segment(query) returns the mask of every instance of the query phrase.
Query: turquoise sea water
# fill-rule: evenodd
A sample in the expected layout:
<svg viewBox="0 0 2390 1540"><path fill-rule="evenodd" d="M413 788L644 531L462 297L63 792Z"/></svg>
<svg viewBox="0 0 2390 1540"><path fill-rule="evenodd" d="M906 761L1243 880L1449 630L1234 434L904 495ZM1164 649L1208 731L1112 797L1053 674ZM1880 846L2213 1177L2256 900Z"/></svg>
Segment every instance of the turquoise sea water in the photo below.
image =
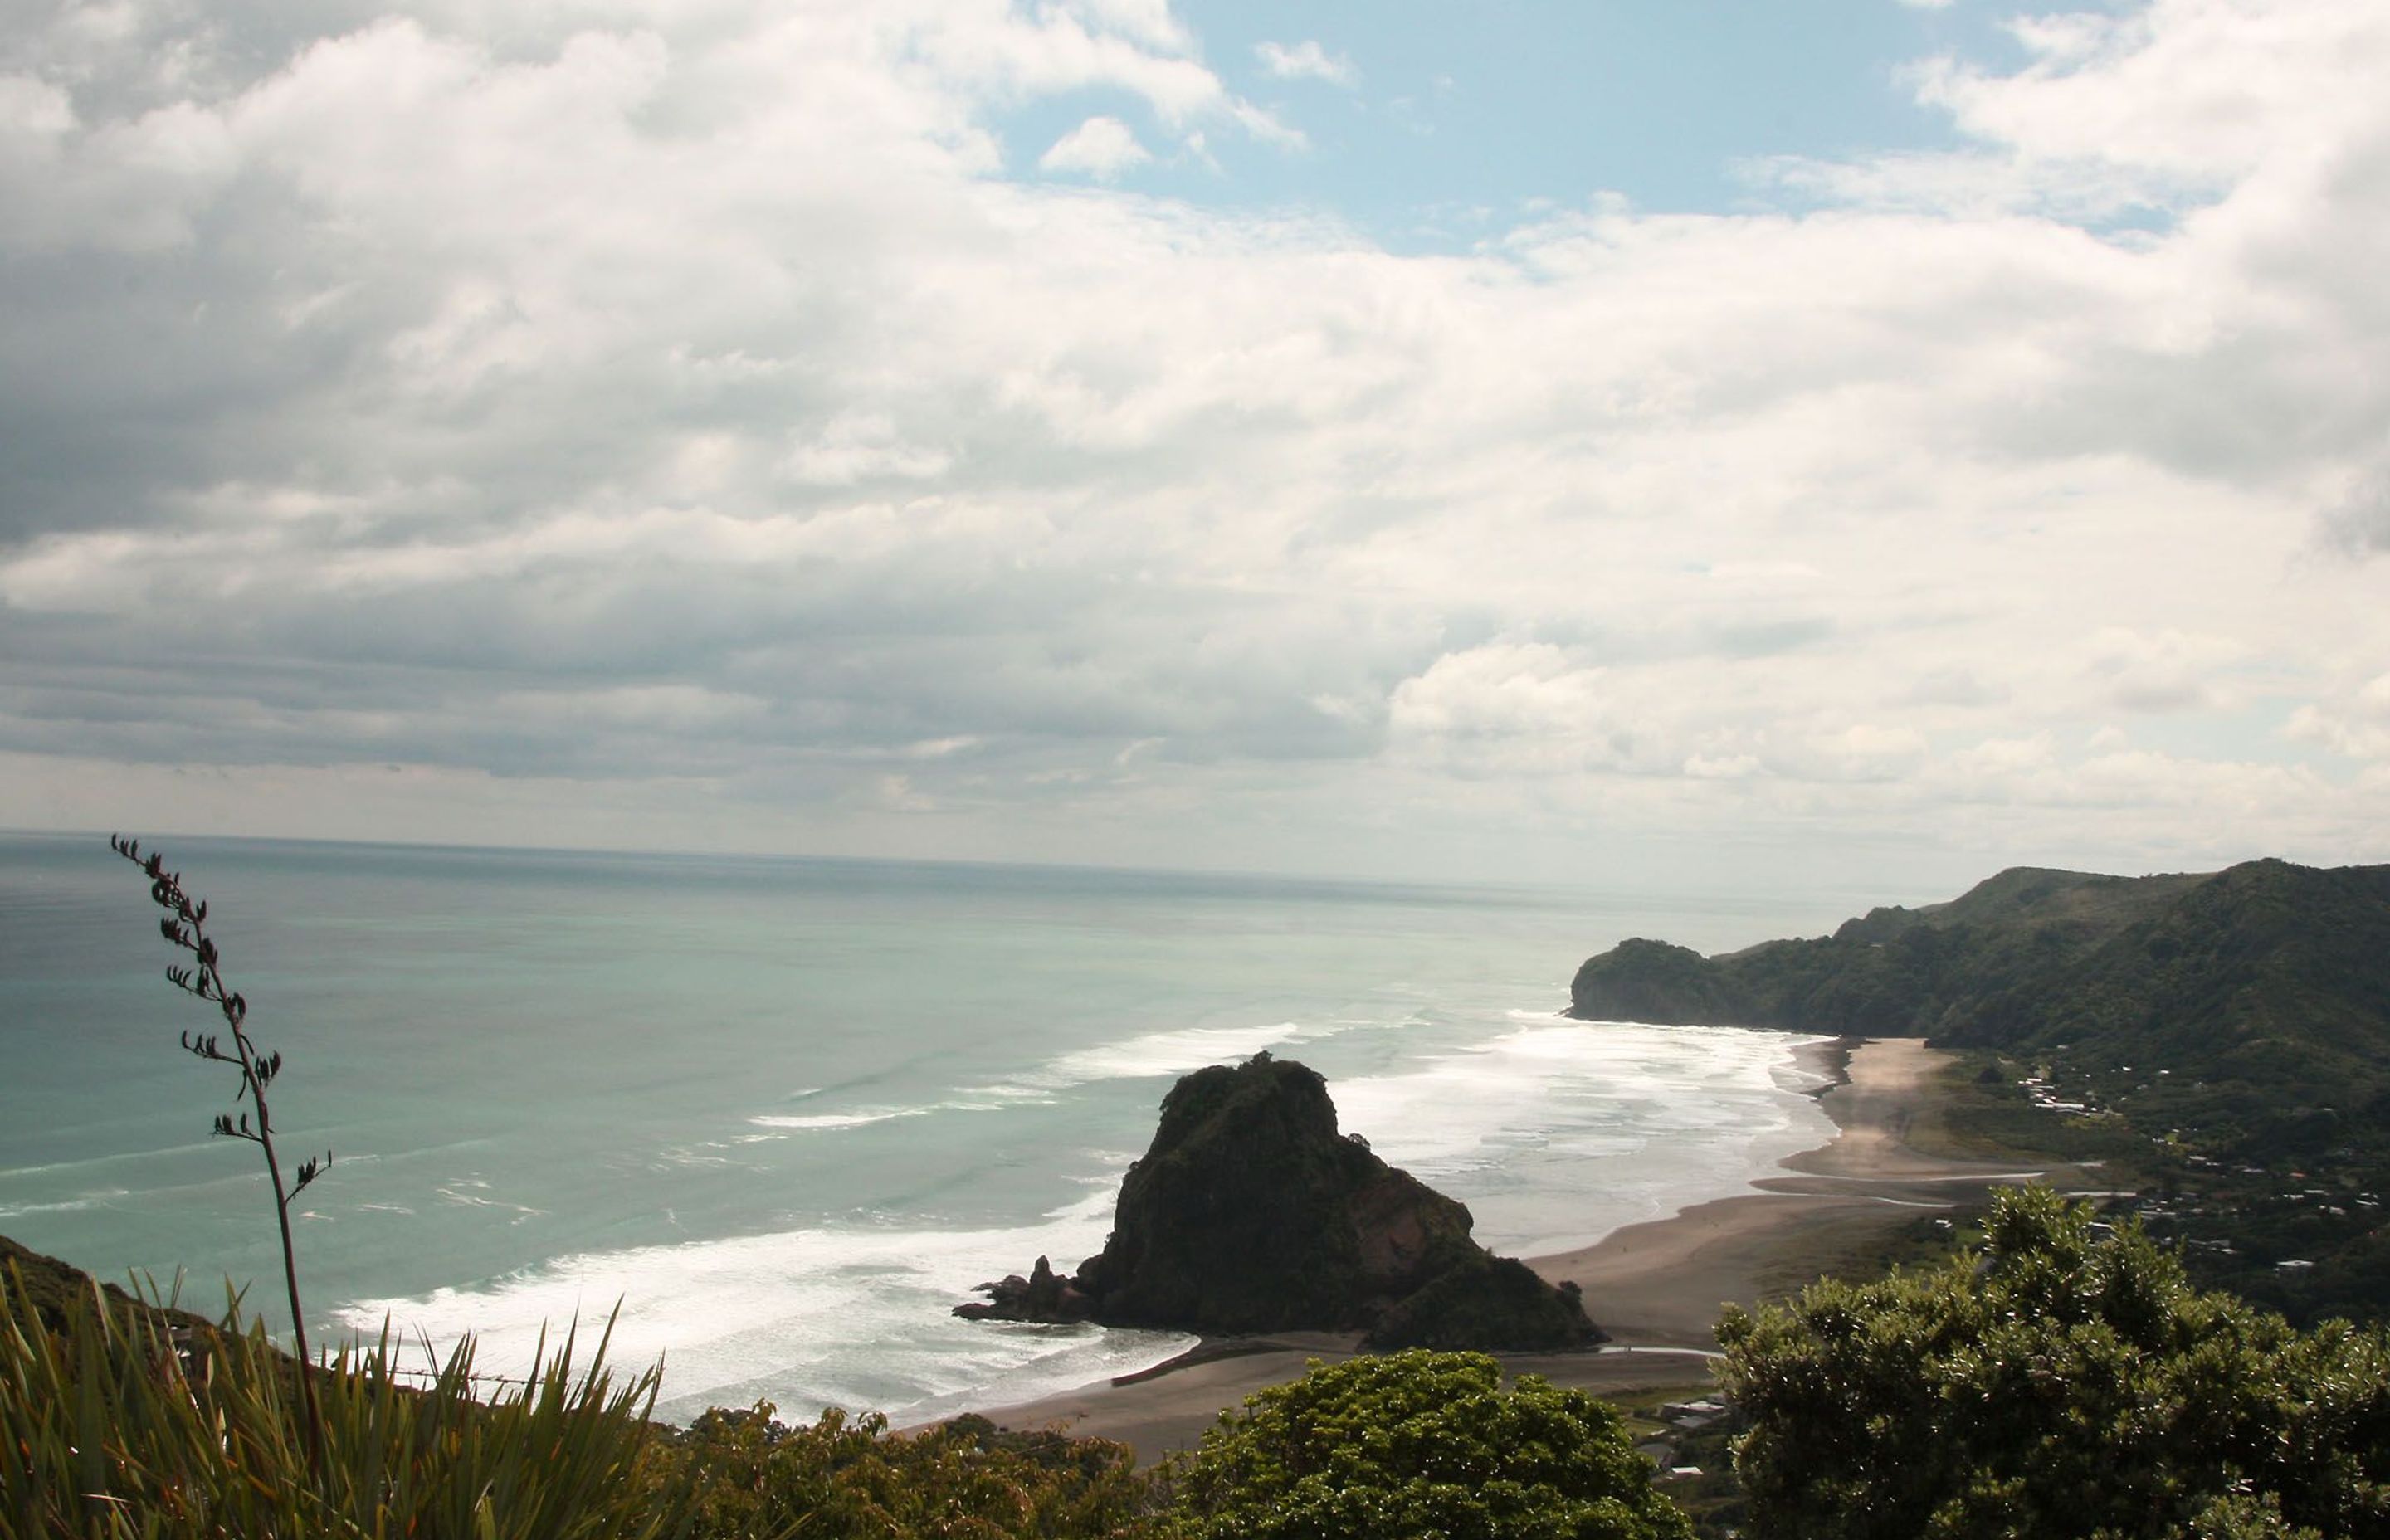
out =
<svg viewBox="0 0 2390 1540"><path fill-rule="evenodd" d="M959 1323L944 1314L974 1284L1050 1254L1065 1268L1100 1246L1120 1173L1150 1136L1157 1103L1177 1073L1267 1048L1327 1073L1345 1128L1472 1207L1482 1239L1512 1253L1548 1251L1726 1191L1828 1132L1780 1037L1726 1029L1586 1026L1557 1018L1575 963L1627 934L1663 934L1711 949L1799 929L1815 918L1754 900L1648 901L1555 890L1415 887L1064 868L560 853L182 839L167 853L202 897L259 1040L288 1057L274 1105L291 1154L330 1147L337 1162L298 1206L311 1325L337 1336L393 1320L438 1344L474 1330L492 1367L520 1363L542 1328L619 1310L617 1357L664 1360L668 1411L772 1398L788 1416L839 1403L914 1417L1021 1399L1157 1361L1182 1344L1166 1334ZM232 1083L173 1046L209 1012L171 991L145 882L95 837L0 836L0 1232L106 1275L186 1272L203 1304L230 1278L256 1280L249 1303L283 1318L265 1183L251 1149L204 1136Z"/></svg>

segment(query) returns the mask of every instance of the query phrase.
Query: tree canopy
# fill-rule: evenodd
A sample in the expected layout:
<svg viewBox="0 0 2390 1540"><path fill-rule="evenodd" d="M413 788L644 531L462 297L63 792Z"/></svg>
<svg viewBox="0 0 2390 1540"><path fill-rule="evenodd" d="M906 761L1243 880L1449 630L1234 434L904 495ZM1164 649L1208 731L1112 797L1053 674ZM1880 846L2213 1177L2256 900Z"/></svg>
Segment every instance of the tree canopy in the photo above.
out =
<svg viewBox="0 0 2390 1540"><path fill-rule="evenodd" d="M1827 1280L1754 1316L1731 1309L1720 1327L1725 1385L1750 1423L1736 1457L1753 1535L1806 1540L1934 1540L2016 1535L2110 1540L2144 1536L2390 1536L2390 1345L2382 1333L2332 1321L2305 1332L2229 1295L2191 1288L2177 1261L2129 1225L2107 1238L2096 1233L2090 1209L2037 1187L1998 1194L1982 1244L1937 1265L1860 1286Z"/></svg>
<svg viewBox="0 0 2390 1540"><path fill-rule="evenodd" d="M1692 1533L1683 1512L1651 1487L1650 1463L1633 1450L1617 1413L1587 1395L1526 1375L1505 1392L1497 1362L1484 1354L1415 1351L1313 1367L1303 1380L1261 1392L1209 1431L1179 1473L1178 1508L1194 1534L1214 1540L1358 1540L1394 1535L1436 1535L1457 1540L1678 1540Z"/></svg>

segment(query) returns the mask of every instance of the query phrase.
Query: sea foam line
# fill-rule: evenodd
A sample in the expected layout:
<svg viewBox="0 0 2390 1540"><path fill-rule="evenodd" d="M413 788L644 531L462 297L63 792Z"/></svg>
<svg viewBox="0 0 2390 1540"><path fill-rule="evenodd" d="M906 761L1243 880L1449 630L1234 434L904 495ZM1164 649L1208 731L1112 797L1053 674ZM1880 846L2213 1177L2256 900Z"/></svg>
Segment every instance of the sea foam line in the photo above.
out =
<svg viewBox="0 0 2390 1540"><path fill-rule="evenodd" d="M1382 1073L1330 1084L1343 1130L1367 1137L1379 1154L1471 1206L1479 1239L1499 1250L1536 1254L1576 1249L1616 1228L1744 1188L1754 1178L1777 1174L1777 1161L1831 1137L1831 1120L1782 1073L1793 1038L1731 1028L1587 1024L1546 1013L1510 1012L1515 1029Z"/></svg>
<svg viewBox="0 0 2390 1540"><path fill-rule="evenodd" d="M1309 1029L1291 1020L1266 1024L1176 1029L1065 1053L1012 1080L974 1088L966 1095L985 1095L1011 1100L1047 1100L1056 1092L1108 1081L1181 1075L1213 1064L1241 1060L1265 1048L1332 1035L1347 1028L1341 1024Z"/></svg>
<svg viewBox="0 0 2390 1540"><path fill-rule="evenodd" d="M983 1279L1048 1253L1066 1270L1100 1247L1117 1196L1117 1169L1029 1226L948 1230L906 1226L825 1225L782 1233L565 1256L471 1289L443 1288L422 1297L355 1300L334 1313L348 1328L372 1335L387 1321L440 1354L471 1333L482 1366L495 1374L522 1374L545 1329L550 1347L567 1328L613 1328L610 1355L619 1365L662 1364L662 1415L685 1418L712 1405L745 1405L768 1398L785 1418L808 1418L831 1404L930 1417L944 1408L1019 1401L1163 1362L1192 1343L1183 1334L992 1325L955 1320L947 1311Z"/></svg>
<svg viewBox="0 0 2390 1540"><path fill-rule="evenodd" d="M805 1115L762 1115L752 1117L747 1121L753 1126L792 1130L842 1130L906 1118L927 1115L944 1109L941 1106L914 1107L865 1110L855 1112Z"/></svg>

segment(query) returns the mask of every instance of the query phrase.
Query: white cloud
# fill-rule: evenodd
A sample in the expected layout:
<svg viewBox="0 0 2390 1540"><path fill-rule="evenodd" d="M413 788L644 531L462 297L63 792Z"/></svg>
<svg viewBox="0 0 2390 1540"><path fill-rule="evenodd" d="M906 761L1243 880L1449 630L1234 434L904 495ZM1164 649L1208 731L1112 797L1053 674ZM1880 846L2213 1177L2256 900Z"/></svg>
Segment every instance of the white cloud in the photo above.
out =
<svg viewBox="0 0 2390 1540"><path fill-rule="evenodd" d="M2156 0L2147 6L2106 15L2085 13L2026 18L2011 24L2032 60L2024 71L1998 72L1945 60L1921 75L1921 98L1952 110L1961 129L2034 160L2083 160L2222 184L2225 179L2315 156L2374 128L2370 66L2390 44L2390 15L2364 4L2276 5L2263 0Z"/></svg>
<svg viewBox="0 0 2390 1540"><path fill-rule="evenodd" d="M2390 550L2390 470L2377 468L2367 472L2321 516L2319 532L2325 544L2348 555L2361 558Z"/></svg>
<svg viewBox="0 0 2390 1540"><path fill-rule="evenodd" d="M1756 756L1746 754L1717 756L1698 753L1686 758L1683 768L1685 776L1699 779L1738 779L1756 774L1761 770L1761 763Z"/></svg>
<svg viewBox="0 0 2390 1540"><path fill-rule="evenodd" d="M1101 26L1128 36L1160 51L1185 54L1194 51L1194 41L1185 26L1172 11L1170 0L1065 0L1068 8L1086 16Z"/></svg>
<svg viewBox="0 0 2390 1540"><path fill-rule="evenodd" d="M8 325L0 330L0 756L25 820L569 840L719 843L756 827L791 846L1085 859L1351 866L1435 847L1488 873L1582 853L1629 828L1660 847L1926 848L2141 866L2273 850L2321 859L2384 855L2378 488L2390 402L2390 305L2373 275L2390 240L2390 45L2374 5L2182 1L2028 32L2023 69L1935 66L1919 88L1971 136L1965 154L1799 169L1815 212L1645 215L1615 200L1546 212L1460 255L1391 253L1330 220L1010 179L996 126L1023 103L1108 89L1168 135L1291 135L1226 89L1161 4L531 7L500 23L455 6L304 37L289 10L224 11L225 36L162 8L27 44L0 92ZM1091 119L1046 169L1114 174L1147 153L1120 119Z"/></svg>
<svg viewBox="0 0 2390 1540"><path fill-rule="evenodd" d="M2297 709L2285 730L2295 740L2319 744L2343 756L2390 763L2390 673L2385 673Z"/></svg>
<svg viewBox="0 0 2390 1540"><path fill-rule="evenodd" d="M1929 748L1925 737L1912 726L1860 723L1811 737L1806 746L1818 759L1818 767L1811 772L1829 778L1885 779L1895 777L1922 761Z"/></svg>
<svg viewBox="0 0 2390 1540"><path fill-rule="evenodd" d="M1115 117L1099 116L1087 119L1052 145L1039 159L1039 169L1051 173L1074 173L1107 180L1152 159L1129 127Z"/></svg>
<svg viewBox="0 0 2390 1540"><path fill-rule="evenodd" d="M1317 40L1304 40L1290 45L1266 40L1255 45L1253 52L1266 72L1274 78L1291 80L1311 79L1351 89L1359 84L1359 71L1348 57L1330 54Z"/></svg>
<svg viewBox="0 0 2390 1540"><path fill-rule="evenodd" d="M952 466L952 456L942 450L906 443L886 414L844 413L831 418L816 437L793 449L782 463L783 472L794 481L816 486L843 487L872 480L919 481L938 477Z"/></svg>
<svg viewBox="0 0 2390 1540"><path fill-rule="evenodd" d="M2085 648L2084 674L2103 705L2135 712L2179 712L2232 703L2229 672L2245 656L2243 646L2229 638L2191 635L2170 629L2152 635L2109 626L2091 635Z"/></svg>

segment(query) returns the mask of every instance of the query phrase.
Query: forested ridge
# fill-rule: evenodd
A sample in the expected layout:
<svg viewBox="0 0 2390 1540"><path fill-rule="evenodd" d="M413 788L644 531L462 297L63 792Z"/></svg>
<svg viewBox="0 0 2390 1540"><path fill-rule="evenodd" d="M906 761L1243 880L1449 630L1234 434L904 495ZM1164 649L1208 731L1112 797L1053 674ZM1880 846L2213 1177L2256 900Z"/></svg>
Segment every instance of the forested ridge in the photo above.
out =
<svg viewBox="0 0 2390 1540"><path fill-rule="evenodd" d="M1636 939L1585 962L1573 981L1571 1014L1583 1019L1735 1024L1833 1033L1915 1036L1973 1055L1982 1082L2057 1121L2080 1120L2114 1135L2103 1149L2155 1234L2183 1242L2195 1275L2307 1319L2390 1315L2390 1244L2380 1232L2390 1175L2390 866L2312 868L2265 859L2206 874L2127 878L2026 867L2006 870L1947 905L1878 908L1821 938L1777 941L1710 958L1667 943Z"/></svg>

